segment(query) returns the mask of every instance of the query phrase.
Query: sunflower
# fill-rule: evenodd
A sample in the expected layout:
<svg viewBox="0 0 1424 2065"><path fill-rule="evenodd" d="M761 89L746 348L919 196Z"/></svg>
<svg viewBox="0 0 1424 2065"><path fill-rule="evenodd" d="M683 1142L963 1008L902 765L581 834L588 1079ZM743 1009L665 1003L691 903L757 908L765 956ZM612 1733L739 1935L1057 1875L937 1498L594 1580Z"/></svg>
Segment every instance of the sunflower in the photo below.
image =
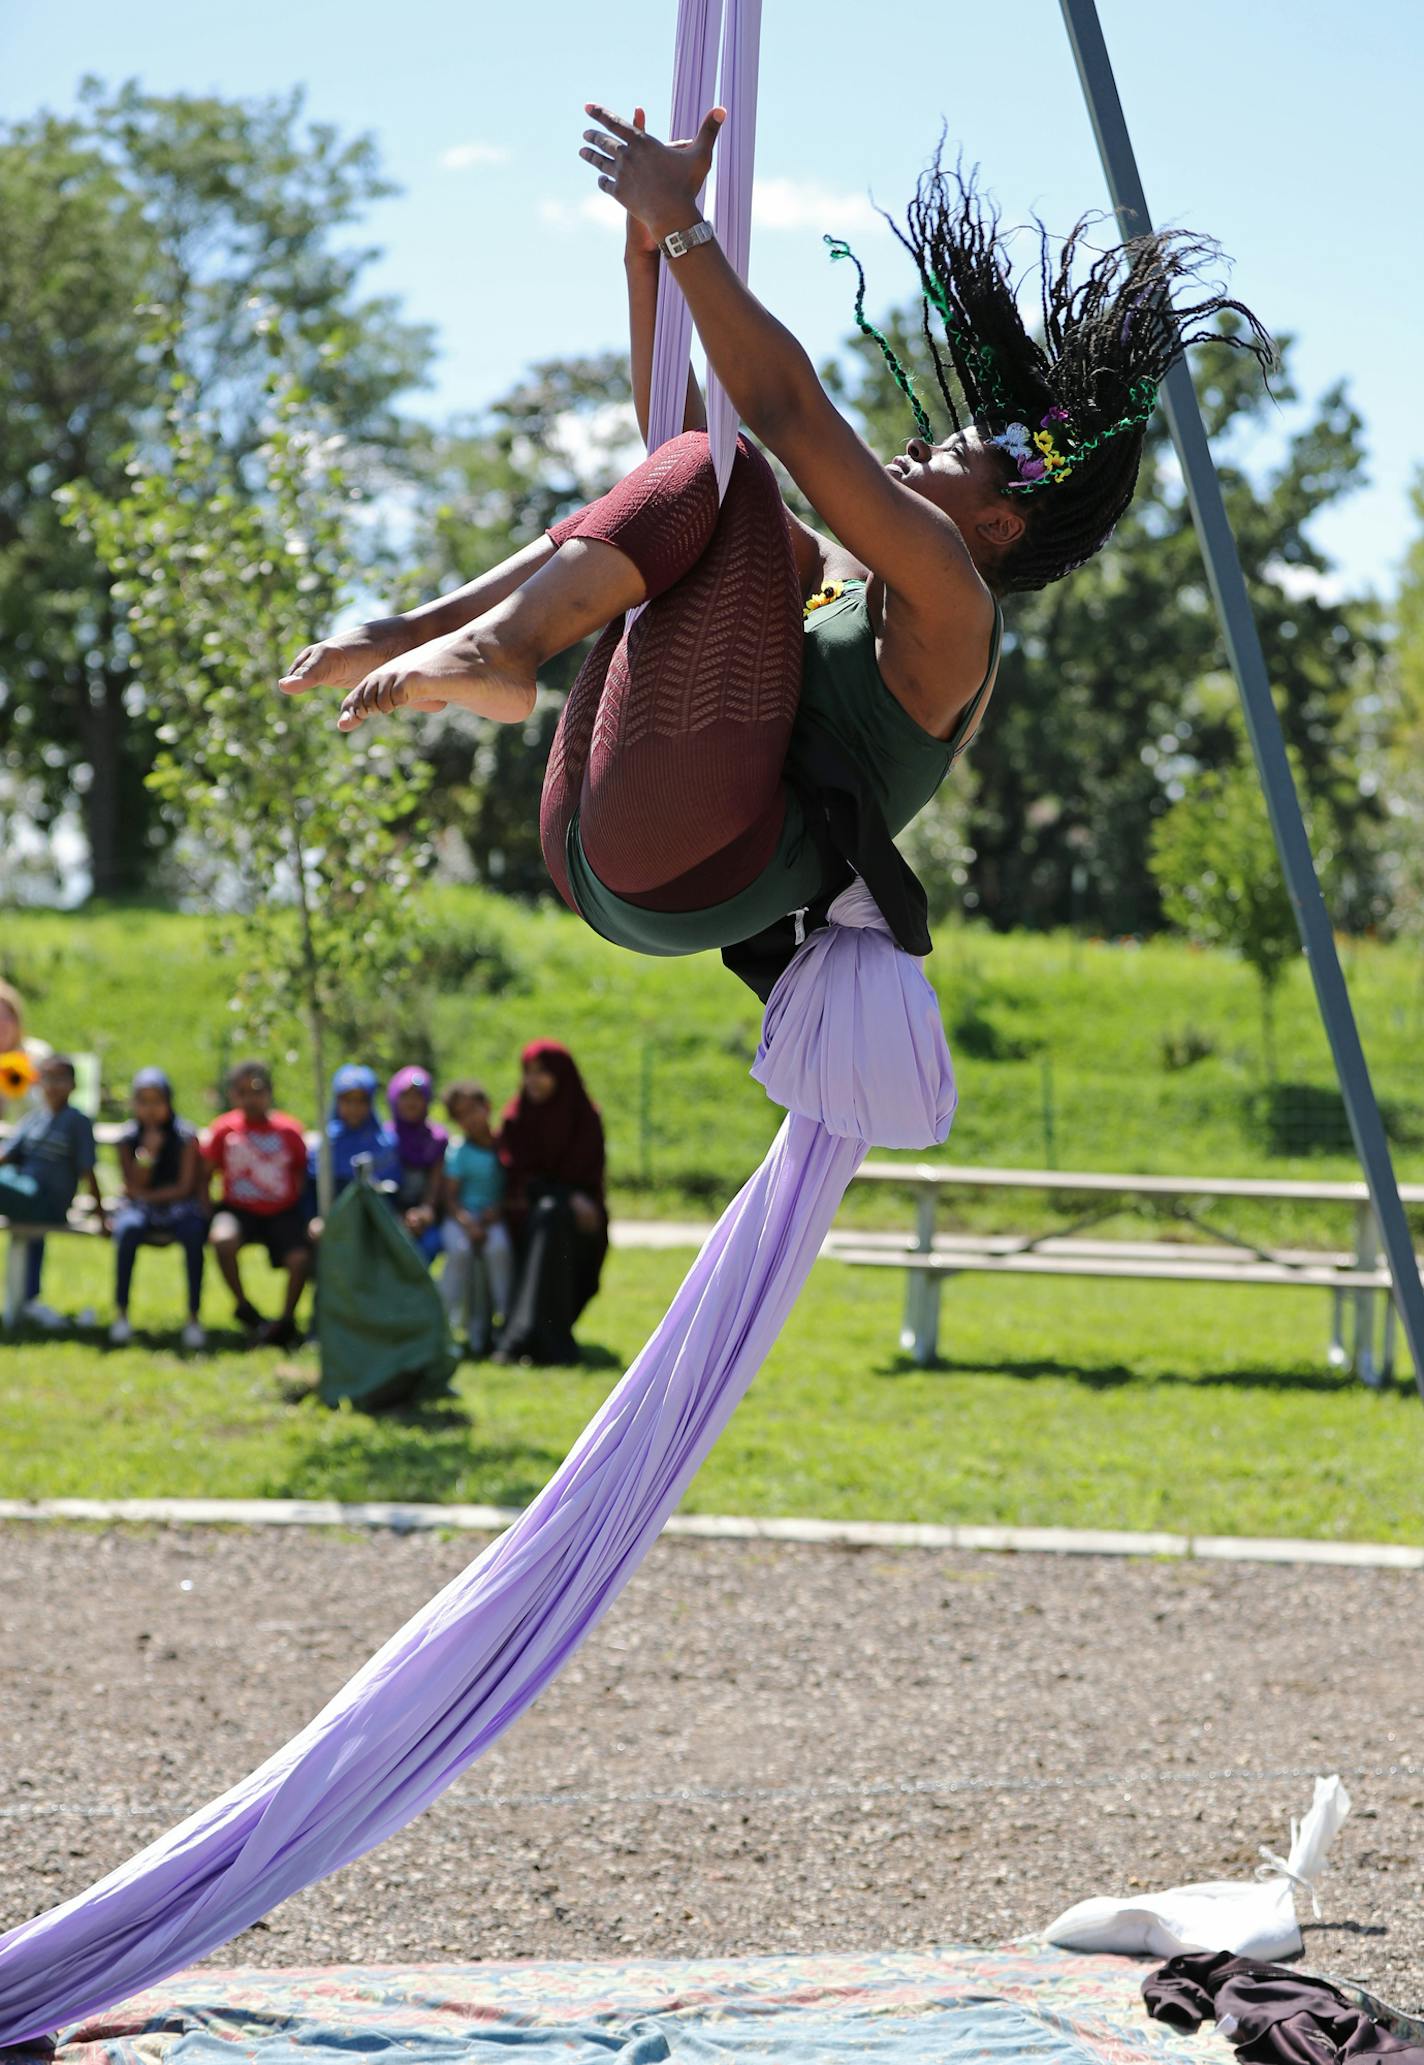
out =
<svg viewBox="0 0 1424 2065"><path fill-rule="evenodd" d="M21 1049L0 1053L0 1095L13 1099L23 1096L38 1080L38 1072L29 1055Z"/></svg>

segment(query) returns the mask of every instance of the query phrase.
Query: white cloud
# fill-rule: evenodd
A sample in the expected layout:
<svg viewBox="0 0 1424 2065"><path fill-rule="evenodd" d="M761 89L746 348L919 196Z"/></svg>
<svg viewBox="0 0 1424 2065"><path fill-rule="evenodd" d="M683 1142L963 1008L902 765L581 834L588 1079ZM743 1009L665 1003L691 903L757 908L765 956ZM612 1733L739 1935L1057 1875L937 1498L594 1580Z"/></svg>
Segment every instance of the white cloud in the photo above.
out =
<svg viewBox="0 0 1424 2065"><path fill-rule="evenodd" d="M755 182L753 201L753 225L768 231L811 231L835 235L886 231L882 217L863 193L838 192L815 181L768 177Z"/></svg>
<svg viewBox="0 0 1424 2065"><path fill-rule="evenodd" d="M502 146L478 142L470 142L451 147L442 153L439 162L442 169L449 171L463 171L477 167L503 164L509 162L510 152Z"/></svg>
<svg viewBox="0 0 1424 2065"><path fill-rule="evenodd" d="M580 479L611 466L624 472L642 456L635 412L630 403L607 403L588 411L565 411L552 425L552 441Z"/></svg>
<svg viewBox="0 0 1424 2065"><path fill-rule="evenodd" d="M596 190L587 194L576 203L547 199L539 204L539 218L547 226L568 231L590 224L608 231L621 233L626 220L625 212L611 196Z"/></svg>
<svg viewBox="0 0 1424 2065"><path fill-rule="evenodd" d="M886 226L866 195L839 192L813 181L773 178L755 182L753 201L753 226L765 232L790 232L861 236L885 232ZM622 230L626 214L612 197L595 189L576 202L548 199L539 204L539 219L547 226L570 232L588 225L613 232Z"/></svg>

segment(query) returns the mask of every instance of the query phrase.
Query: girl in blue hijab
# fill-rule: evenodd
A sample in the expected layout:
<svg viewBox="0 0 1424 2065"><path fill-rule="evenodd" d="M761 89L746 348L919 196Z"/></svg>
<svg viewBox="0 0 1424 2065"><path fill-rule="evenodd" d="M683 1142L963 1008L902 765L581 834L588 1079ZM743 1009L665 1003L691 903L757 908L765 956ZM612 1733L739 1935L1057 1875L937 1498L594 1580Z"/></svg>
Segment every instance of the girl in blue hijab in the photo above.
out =
<svg viewBox="0 0 1424 2065"><path fill-rule="evenodd" d="M362 1155L371 1157L371 1177L377 1182L394 1177L399 1172L394 1134L378 1119L374 1104L379 1081L371 1067L353 1063L337 1068L332 1080L332 1099L325 1131L330 1147L335 1196L353 1179L353 1162ZM319 1149L314 1145L309 1152L309 1173L315 1182Z"/></svg>

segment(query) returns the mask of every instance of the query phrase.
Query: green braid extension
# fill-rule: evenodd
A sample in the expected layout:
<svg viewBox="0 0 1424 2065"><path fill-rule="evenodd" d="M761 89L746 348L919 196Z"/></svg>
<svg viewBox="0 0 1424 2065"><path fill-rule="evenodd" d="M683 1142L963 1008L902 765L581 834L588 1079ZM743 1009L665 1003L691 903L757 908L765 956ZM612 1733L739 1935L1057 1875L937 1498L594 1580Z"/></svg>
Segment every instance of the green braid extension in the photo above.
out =
<svg viewBox="0 0 1424 2065"><path fill-rule="evenodd" d="M1150 379L1140 378L1132 383L1129 393L1135 412L1131 410L1094 437L1075 444L1070 457L1074 459L1086 456L1109 438L1135 428L1145 426L1152 416L1157 400L1157 387Z"/></svg>
<svg viewBox="0 0 1424 2065"><path fill-rule="evenodd" d="M845 240L826 235L824 239L833 260L848 258L856 268L858 286L853 315L860 331L877 344L894 381L910 403L920 436L928 443L934 444L933 426L914 388L911 377L899 360L887 338L867 320L864 314L866 287L864 272L860 262Z"/></svg>
<svg viewBox="0 0 1424 2065"><path fill-rule="evenodd" d="M1007 414L1011 409L994 352L992 348L965 334L950 304L943 285L936 277L922 274L923 293L940 314L950 341L973 367L976 381L982 391L990 393L999 407Z"/></svg>

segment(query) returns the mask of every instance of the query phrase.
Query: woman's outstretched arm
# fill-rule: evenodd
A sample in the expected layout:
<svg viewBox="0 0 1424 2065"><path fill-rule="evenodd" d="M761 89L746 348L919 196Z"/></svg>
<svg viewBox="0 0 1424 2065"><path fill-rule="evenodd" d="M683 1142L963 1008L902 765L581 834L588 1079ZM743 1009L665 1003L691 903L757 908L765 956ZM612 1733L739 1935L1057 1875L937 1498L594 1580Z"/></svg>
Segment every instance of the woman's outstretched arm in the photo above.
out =
<svg viewBox="0 0 1424 2065"><path fill-rule="evenodd" d="M624 258L628 292L631 373L635 408L640 435L647 441L650 416L651 379L660 261L656 248L635 250L631 238ZM707 429L706 407L695 375L689 370L683 431ZM634 225L642 237L642 225Z"/></svg>
<svg viewBox="0 0 1424 2065"><path fill-rule="evenodd" d="M656 241L637 217L628 213L625 249L625 266L628 288L631 378L639 431L646 445L650 417L652 367L661 258ZM809 596L829 579L862 574L867 570L832 540L821 535L788 509L788 517L803 595ZM705 401L694 373L689 369L683 431L707 429ZM641 131L646 127L643 109L634 111L634 126Z"/></svg>
<svg viewBox="0 0 1424 2065"><path fill-rule="evenodd" d="M933 503L896 483L830 401L803 346L748 290L713 239L672 261L707 352L741 419L780 458L809 500L851 553L908 601L939 619L968 602L988 619L990 601L957 528ZM600 172L600 185L630 211L657 241L700 220L696 199L706 179L724 111L713 110L693 140L663 144L595 103L586 109L602 127L588 132L581 156Z"/></svg>
<svg viewBox="0 0 1424 2065"><path fill-rule="evenodd" d="M631 382L639 431L646 445L649 432L651 383L660 265L659 246L642 224L631 212L627 217L625 264L628 296ZM686 431L707 429L705 406L695 375L689 370L686 404L682 429ZM646 127L644 109L634 109L634 125L640 132Z"/></svg>

